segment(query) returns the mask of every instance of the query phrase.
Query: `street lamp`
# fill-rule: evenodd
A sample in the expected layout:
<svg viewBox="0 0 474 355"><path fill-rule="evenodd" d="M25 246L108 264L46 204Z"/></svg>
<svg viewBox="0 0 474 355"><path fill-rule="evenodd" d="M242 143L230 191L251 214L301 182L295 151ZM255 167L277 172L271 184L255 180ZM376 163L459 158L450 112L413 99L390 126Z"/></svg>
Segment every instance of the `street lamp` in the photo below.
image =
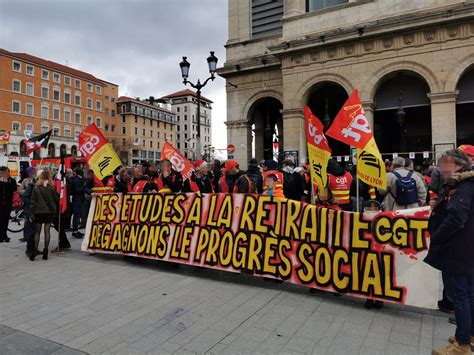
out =
<svg viewBox="0 0 474 355"><path fill-rule="evenodd" d="M180 66L184 85L190 84L196 91L198 103L197 104L197 144L198 156L201 157L201 153L200 116L201 94L201 89L207 84L209 80L214 80L217 66L218 58L214 56L214 51L210 51L210 55L207 59L210 75L202 84L200 81L200 79L198 79L196 84L191 83L193 82L188 81L190 64L187 60L187 57L183 57L183 61L179 64Z"/></svg>
<svg viewBox="0 0 474 355"><path fill-rule="evenodd" d="M401 90L400 89L399 103L399 107L396 113L396 118L398 123L401 129L404 125L406 120L406 113L403 107L403 94Z"/></svg>

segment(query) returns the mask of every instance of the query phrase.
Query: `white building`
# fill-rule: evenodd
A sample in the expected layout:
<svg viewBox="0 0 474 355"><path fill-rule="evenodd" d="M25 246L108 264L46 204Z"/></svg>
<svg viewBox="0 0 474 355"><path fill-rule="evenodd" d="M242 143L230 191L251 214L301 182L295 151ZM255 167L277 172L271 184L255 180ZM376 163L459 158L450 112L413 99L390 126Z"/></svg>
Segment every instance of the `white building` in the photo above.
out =
<svg viewBox="0 0 474 355"><path fill-rule="evenodd" d="M182 91L176 92L163 97L163 99L168 99L171 105L172 112L177 114L176 148L179 150L188 158L195 160L200 158L197 150L197 105L198 101L196 92L188 89ZM212 136L211 123L212 101L201 95L201 105L200 109L201 117L200 123L201 127L201 155L210 156L210 150L212 145L211 136Z"/></svg>

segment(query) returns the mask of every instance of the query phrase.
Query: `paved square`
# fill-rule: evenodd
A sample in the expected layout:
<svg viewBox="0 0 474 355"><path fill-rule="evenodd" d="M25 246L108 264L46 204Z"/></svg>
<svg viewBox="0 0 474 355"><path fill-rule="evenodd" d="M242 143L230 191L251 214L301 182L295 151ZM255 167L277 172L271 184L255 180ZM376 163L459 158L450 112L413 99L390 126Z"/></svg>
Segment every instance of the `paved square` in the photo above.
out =
<svg viewBox="0 0 474 355"><path fill-rule="evenodd" d="M144 260L126 259L117 256L89 255L80 251L80 240L72 240L73 251L51 256L47 262L38 257L33 263L24 255L24 244L18 242L19 235L11 234L12 242L0 244L0 353L64 354L78 352L97 354L105 353L140 354L146 353L209 354L225 353L344 354L430 354L433 346L445 346L449 335L454 334L454 328L443 313L390 305L381 310L365 310L362 300L346 297L336 297L331 294L310 294L305 288L287 284L280 284L249 276ZM56 234L51 245L56 245Z"/></svg>

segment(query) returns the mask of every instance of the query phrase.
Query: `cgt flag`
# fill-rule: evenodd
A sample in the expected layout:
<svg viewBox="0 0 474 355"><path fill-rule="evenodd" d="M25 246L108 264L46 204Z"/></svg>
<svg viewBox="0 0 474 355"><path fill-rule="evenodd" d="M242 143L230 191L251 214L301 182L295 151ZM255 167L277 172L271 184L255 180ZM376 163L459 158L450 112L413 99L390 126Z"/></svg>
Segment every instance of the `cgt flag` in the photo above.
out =
<svg viewBox="0 0 474 355"><path fill-rule="evenodd" d="M90 167L94 172L94 173L101 181L104 177L112 175L115 170L122 165L121 161L112 147L107 141L100 130L99 130L95 124L90 124L79 136L79 141L80 151L87 161Z"/></svg>
<svg viewBox="0 0 474 355"><path fill-rule="evenodd" d="M349 145L357 148L357 177L369 185L384 189L386 188L386 175L385 166L375 141L369 124L361 103L357 88L348 99L335 118L333 123L326 133L329 136Z"/></svg>
<svg viewBox="0 0 474 355"><path fill-rule="evenodd" d="M161 158L166 159L170 161L174 170L182 174L184 180L188 179L191 175L193 171L193 165L175 148L168 142L166 141L162 149Z"/></svg>
<svg viewBox="0 0 474 355"><path fill-rule="evenodd" d="M52 134L52 130L49 131L40 135L23 140L25 144L26 149L28 155L41 148L47 148L50 138Z"/></svg>
<svg viewBox="0 0 474 355"><path fill-rule="evenodd" d="M326 187L328 180L327 167L331 154L331 149L330 149L326 138L323 132L323 125L319 119L312 113L309 107L305 105L304 108L306 131L306 136L308 148L309 165L312 183L317 185L319 189Z"/></svg>

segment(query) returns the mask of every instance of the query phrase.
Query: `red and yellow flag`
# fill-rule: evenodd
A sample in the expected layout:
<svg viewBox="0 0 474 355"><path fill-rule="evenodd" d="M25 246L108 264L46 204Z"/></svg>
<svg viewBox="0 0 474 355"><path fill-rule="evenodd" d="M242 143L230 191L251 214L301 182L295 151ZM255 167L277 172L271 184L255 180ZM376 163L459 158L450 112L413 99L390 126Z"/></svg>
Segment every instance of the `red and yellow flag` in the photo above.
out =
<svg viewBox="0 0 474 355"><path fill-rule="evenodd" d="M386 188L386 175L385 166L375 141L368 121L362 106L357 89L356 88L339 112L330 128L327 130L326 134L344 143L357 148L357 177L369 185L384 189Z"/></svg>
<svg viewBox="0 0 474 355"><path fill-rule="evenodd" d="M79 143L80 151L87 161L91 170L93 170L95 175L101 180L107 176L113 175L113 173L122 163L120 159L111 145L107 141L100 130L95 124L90 124L79 136Z"/></svg>
<svg viewBox="0 0 474 355"><path fill-rule="evenodd" d="M331 150L329 147L328 142L323 132L323 125L319 119L312 113L309 107L305 105L304 108L306 132L306 136L308 148L309 166L312 183L317 185L319 189L326 187L328 180L327 167L331 154Z"/></svg>

